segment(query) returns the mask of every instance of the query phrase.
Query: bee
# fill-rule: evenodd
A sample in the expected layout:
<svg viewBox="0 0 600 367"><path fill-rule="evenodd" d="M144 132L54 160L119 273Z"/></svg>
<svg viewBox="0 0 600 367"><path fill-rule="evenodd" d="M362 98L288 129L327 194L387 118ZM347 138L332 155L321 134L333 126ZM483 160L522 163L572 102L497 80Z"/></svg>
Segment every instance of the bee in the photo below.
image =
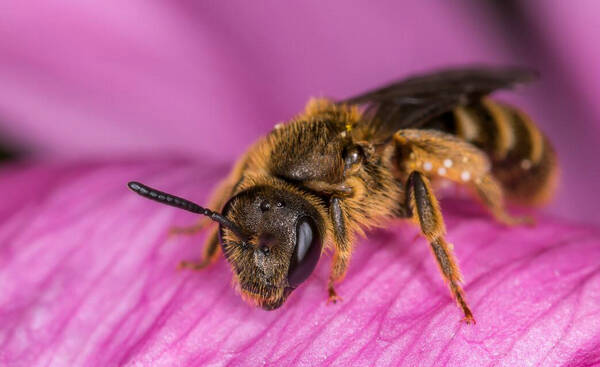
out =
<svg viewBox="0 0 600 367"><path fill-rule="evenodd" d="M194 233L216 222L206 242L201 261L183 261L179 267L200 270L215 262L222 253L231 266L234 286L245 301L268 310L278 309L296 288L308 279L323 254L328 251L333 253L328 285L328 301L340 300L334 288L344 278L351 260L356 236L373 227L387 225L391 219L403 218L415 222L428 242L445 282L468 323L476 322L461 285L462 278L451 244L445 240L446 229L433 187L439 180L448 180L469 189L497 221L510 226L532 222L531 218L513 216L506 209L506 201L529 205L541 204L551 197L556 188L557 166L555 153L548 140L525 113L514 107L489 98L492 92L534 80L535 73L519 68L478 67L446 70L413 77L340 101L322 98L310 100L304 111L287 123L276 125L273 130L253 144L217 189L209 206L218 212L136 182L129 182L130 189L147 198L203 215L201 222L178 232Z"/></svg>

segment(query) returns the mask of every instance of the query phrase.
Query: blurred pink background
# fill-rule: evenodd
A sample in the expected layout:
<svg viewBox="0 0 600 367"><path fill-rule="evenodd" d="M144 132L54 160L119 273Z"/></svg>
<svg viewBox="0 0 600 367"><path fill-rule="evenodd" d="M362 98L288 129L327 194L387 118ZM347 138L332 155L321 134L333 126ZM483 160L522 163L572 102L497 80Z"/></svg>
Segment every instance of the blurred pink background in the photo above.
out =
<svg viewBox="0 0 600 367"><path fill-rule="evenodd" d="M600 112L599 1L543 0L355 2L209 1L68 1L31 2L5 0L0 3L0 150L14 150L17 157L0 165L0 299L0 364L13 366L114 365L340 365L549 365L588 366L600 363L599 254ZM203 273L177 272L175 263L200 256L202 237L168 237L168 228L193 222L193 215L155 205L128 192L124 182L134 178L202 202L236 157L273 125L298 113L310 96L346 97L408 75L441 67L481 64L529 66L541 72L540 82L497 95L526 109L556 145L563 172L561 191L536 228L499 226L477 204L457 198L442 202L449 241L453 243L466 280L465 288L479 324L473 327L459 323L460 314L439 276L425 240L408 223L372 233L357 249L346 280L338 289L344 300L333 307L325 304L328 256L323 259L311 279L278 311L268 312L246 306L231 288L229 267L223 259Z"/></svg>
<svg viewBox="0 0 600 367"><path fill-rule="evenodd" d="M525 65L541 71L542 81L500 96L526 108L556 145L563 170L562 191L549 210L556 215L579 221L600 223L597 209L600 203L595 191L600 179L600 166L596 161L600 139L600 107L595 101L600 95L600 50L597 45L599 3L591 0L577 2L577 6L565 1L491 2L355 2L352 7L343 2L194 2L46 2L35 4L10 0L0 5L0 130L3 141L35 159L75 159L113 157L156 157L175 154L200 160L230 164L249 144L279 121L289 118L299 111L310 96L345 97L410 74L436 68L475 63Z"/></svg>

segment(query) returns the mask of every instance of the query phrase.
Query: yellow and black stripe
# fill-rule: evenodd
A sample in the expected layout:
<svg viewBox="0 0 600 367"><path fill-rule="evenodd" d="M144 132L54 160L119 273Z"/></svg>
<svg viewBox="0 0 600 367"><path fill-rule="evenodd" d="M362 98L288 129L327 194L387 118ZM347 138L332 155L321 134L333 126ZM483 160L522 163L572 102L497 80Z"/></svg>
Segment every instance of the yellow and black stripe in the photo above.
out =
<svg viewBox="0 0 600 367"><path fill-rule="evenodd" d="M492 173L502 184L508 198L523 204L531 205L542 204L550 198L555 189L558 167L554 150L546 137L526 114L515 107L494 101L488 98L483 98L466 106L459 106L435 119L422 127L437 129L453 134L470 143L487 153L492 163Z"/></svg>

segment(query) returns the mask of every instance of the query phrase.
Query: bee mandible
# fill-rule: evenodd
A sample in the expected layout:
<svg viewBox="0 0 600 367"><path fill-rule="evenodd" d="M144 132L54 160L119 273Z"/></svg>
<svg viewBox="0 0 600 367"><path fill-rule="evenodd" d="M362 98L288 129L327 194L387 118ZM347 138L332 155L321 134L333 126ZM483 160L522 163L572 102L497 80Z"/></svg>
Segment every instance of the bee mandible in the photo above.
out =
<svg viewBox="0 0 600 367"><path fill-rule="evenodd" d="M531 218L513 216L506 210L506 200L533 206L547 201L555 191L557 172L556 156L548 140L527 115L517 108L488 98L489 93L535 79L535 73L519 68L480 68L453 69L412 77L339 102L323 98L310 100L304 112L285 124L277 124L272 131L252 145L217 189L207 209L184 199L156 190L137 182L130 182L128 187L144 197L203 215L201 223L182 231L192 233L216 222L206 241L201 261L183 261L179 267L199 270L215 262L222 252L231 266L235 287L246 301L267 310L277 309L312 273L322 255L329 249L333 254L328 284L328 299L335 302L338 298L334 287L344 278L351 260L356 236L371 227L386 225L391 219L404 218L413 221L427 240L444 279L468 323L475 321L461 285L462 279L451 245L445 239L446 229L432 183L441 180L448 180L470 189L496 220L507 225L530 223Z"/></svg>

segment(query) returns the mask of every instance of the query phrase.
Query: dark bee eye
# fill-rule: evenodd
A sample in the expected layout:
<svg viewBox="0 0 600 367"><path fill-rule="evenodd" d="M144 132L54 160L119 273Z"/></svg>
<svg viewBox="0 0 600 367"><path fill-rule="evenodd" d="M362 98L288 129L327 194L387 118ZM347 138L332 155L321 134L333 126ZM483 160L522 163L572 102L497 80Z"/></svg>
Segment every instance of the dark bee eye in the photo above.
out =
<svg viewBox="0 0 600 367"><path fill-rule="evenodd" d="M362 147L355 145L348 148L344 151L344 160L345 168L347 169L358 163L362 160L364 153L361 148Z"/></svg>
<svg viewBox="0 0 600 367"><path fill-rule="evenodd" d="M297 224L296 242L293 253L288 274L288 280L290 287L294 288L306 280L313 271L316 266L320 256L322 248L322 239L318 229L313 219L309 217L301 217Z"/></svg>

